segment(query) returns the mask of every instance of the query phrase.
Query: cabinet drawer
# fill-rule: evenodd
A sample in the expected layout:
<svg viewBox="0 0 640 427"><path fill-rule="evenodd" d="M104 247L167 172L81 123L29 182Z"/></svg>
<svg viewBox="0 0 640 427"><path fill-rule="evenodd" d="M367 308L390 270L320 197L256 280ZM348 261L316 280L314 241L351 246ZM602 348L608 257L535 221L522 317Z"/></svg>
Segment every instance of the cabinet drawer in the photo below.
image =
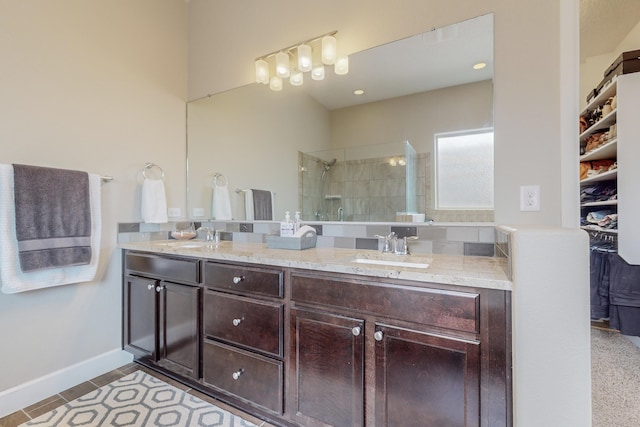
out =
<svg viewBox="0 0 640 427"><path fill-rule="evenodd" d="M283 410L283 363L266 357L251 353L206 339L203 352L204 383L209 386L251 402L260 406L271 412L282 414Z"/></svg>
<svg viewBox="0 0 640 427"><path fill-rule="evenodd" d="M205 294L204 315L204 335L235 343L268 353L278 357L283 357L283 304L266 302L207 290Z"/></svg>
<svg viewBox="0 0 640 427"><path fill-rule="evenodd" d="M278 297L283 297L283 272L280 270L254 267L230 265L211 262L205 262L204 271L204 282L208 287L238 292L249 293Z"/></svg>
<svg viewBox="0 0 640 427"><path fill-rule="evenodd" d="M126 252L125 261L125 268L132 274L138 273L147 276L156 277L164 280L195 284L199 284L199 260L195 259L177 258L132 252Z"/></svg>
<svg viewBox="0 0 640 427"><path fill-rule="evenodd" d="M470 292L462 292L379 283L341 280L337 280L323 276L309 275L294 272L291 277L292 282L292 301L331 306L388 317L400 320L475 333L479 332L479 294Z"/></svg>

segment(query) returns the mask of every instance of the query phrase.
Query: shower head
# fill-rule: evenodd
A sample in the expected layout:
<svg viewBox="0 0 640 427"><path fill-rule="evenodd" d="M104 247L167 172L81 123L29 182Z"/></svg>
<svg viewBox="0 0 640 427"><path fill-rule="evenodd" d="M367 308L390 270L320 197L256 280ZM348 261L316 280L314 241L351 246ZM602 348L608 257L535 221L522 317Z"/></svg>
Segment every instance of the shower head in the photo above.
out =
<svg viewBox="0 0 640 427"><path fill-rule="evenodd" d="M336 158L335 158L330 161L323 161L325 171L327 171L333 166L334 166L337 160Z"/></svg>
<svg viewBox="0 0 640 427"><path fill-rule="evenodd" d="M327 172L331 169L332 166L334 166L337 160L336 158L335 158L331 160L327 162L328 161L322 161L322 162L324 166L321 177L321 180L323 180L326 173Z"/></svg>

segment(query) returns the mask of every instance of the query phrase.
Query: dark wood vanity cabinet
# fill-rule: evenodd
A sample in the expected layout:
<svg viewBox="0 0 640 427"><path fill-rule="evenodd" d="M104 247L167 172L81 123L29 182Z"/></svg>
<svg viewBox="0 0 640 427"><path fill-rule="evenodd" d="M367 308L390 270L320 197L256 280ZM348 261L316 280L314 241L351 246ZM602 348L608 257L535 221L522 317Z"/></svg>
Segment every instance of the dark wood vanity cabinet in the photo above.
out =
<svg viewBox="0 0 640 427"><path fill-rule="evenodd" d="M291 365L290 392L291 417L301 425L310 427L321 426L351 426L356 427L364 425L363 403L364 379L364 320L307 308L291 309L290 321L291 325L291 351L289 360Z"/></svg>
<svg viewBox="0 0 640 427"><path fill-rule="evenodd" d="M199 261L191 259L159 257L154 255L131 252L125 252L125 271L123 295L124 304L123 339L123 347L135 356L189 378L198 379L200 375L200 307L201 289L199 285Z"/></svg>
<svg viewBox="0 0 640 427"><path fill-rule="evenodd" d="M124 348L135 354L138 361L157 370L178 374L173 377L192 387L276 425L288 427L375 427L512 426L511 401L511 366L510 291L424 283L326 272L124 251Z"/></svg>
<svg viewBox="0 0 640 427"><path fill-rule="evenodd" d="M284 304L283 298L284 274L282 270L258 266L229 264L206 261L204 265L203 348L203 384L230 398L232 402L238 402L251 408L256 408L269 414L283 415L284 411Z"/></svg>
<svg viewBox="0 0 640 427"><path fill-rule="evenodd" d="M325 274L296 271L291 274L290 363L289 390L293 418L303 426L421 426L510 426L510 361L508 323L509 296L507 292L483 289L450 290L434 284L434 288L409 286L398 283L372 282L353 277L337 278Z"/></svg>
<svg viewBox="0 0 640 427"><path fill-rule="evenodd" d="M380 324L376 324L374 336L375 341L375 372L376 426L480 426L480 342L473 340L465 340Z"/></svg>

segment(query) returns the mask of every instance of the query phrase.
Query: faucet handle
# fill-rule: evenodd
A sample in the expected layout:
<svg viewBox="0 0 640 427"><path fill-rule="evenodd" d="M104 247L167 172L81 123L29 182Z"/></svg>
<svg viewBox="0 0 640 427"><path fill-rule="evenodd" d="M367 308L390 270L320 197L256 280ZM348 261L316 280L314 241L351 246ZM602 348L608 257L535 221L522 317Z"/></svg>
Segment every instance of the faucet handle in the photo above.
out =
<svg viewBox="0 0 640 427"><path fill-rule="evenodd" d="M383 246L381 250L384 253L390 252L390 243L391 235L387 236L377 235L374 236L379 239L383 239Z"/></svg>
<svg viewBox="0 0 640 427"><path fill-rule="evenodd" d="M402 249L402 253L408 255L410 254L409 245L409 241L412 240L418 240L418 236L405 236L402 240L402 244L403 248Z"/></svg>

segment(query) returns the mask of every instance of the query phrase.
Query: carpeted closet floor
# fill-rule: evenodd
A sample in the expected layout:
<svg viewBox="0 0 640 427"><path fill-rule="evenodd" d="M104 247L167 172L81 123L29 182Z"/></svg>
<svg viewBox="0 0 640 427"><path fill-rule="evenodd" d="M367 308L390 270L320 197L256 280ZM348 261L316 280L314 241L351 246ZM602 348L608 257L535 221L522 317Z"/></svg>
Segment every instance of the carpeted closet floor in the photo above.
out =
<svg viewBox="0 0 640 427"><path fill-rule="evenodd" d="M593 420L592 427L631 427L640 426L640 349L619 333L614 331L596 328L591 328L592 346L592 398Z"/></svg>

